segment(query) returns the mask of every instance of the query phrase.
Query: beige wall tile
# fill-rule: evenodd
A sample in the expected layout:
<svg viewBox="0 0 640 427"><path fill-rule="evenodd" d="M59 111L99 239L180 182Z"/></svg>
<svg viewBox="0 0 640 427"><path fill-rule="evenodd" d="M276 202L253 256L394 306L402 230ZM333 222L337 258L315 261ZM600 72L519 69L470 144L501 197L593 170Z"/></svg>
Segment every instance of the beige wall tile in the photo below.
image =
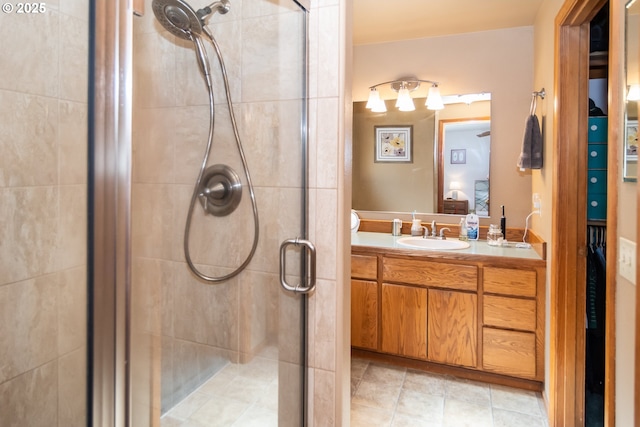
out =
<svg viewBox="0 0 640 427"><path fill-rule="evenodd" d="M86 383L86 347L82 346L76 350L60 358L58 364L58 426L82 427L87 425L86 404L87 404Z"/></svg>
<svg viewBox="0 0 640 427"><path fill-rule="evenodd" d="M330 427L336 425L335 402L335 391L336 383L335 372L318 369L314 369L313 408L313 427Z"/></svg>
<svg viewBox="0 0 640 427"><path fill-rule="evenodd" d="M0 383L8 380L55 359L57 355L57 290L58 284L56 275L48 275L0 287L0 315L2 319L0 326Z"/></svg>
<svg viewBox="0 0 640 427"><path fill-rule="evenodd" d="M60 184L82 184L87 182L87 124L88 116L86 103L82 103L67 101L59 101L59 107L58 130L58 155Z"/></svg>
<svg viewBox="0 0 640 427"><path fill-rule="evenodd" d="M140 109L136 111L136 123L135 134L132 142L133 148L133 180L137 183L171 183L175 181L174 164L176 160L175 143L175 134L176 118L173 110L166 108L156 108L152 109ZM184 156L184 150L179 151L179 157Z"/></svg>
<svg viewBox="0 0 640 427"><path fill-rule="evenodd" d="M317 203L315 214L315 242L318 254L317 261L317 274L320 279L336 280L336 247L337 225L337 190L320 189L316 191Z"/></svg>
<svg viewBox="0 0 640 427"><path fill-rule="evenodd" d="M86 264L87 246L87 213L87 192L86 185L71 185L59 187L59 220L56 245L57 253L56 265L58 270L81 266Z"/></svg>
<svg viewBox="0 0 640 427"><path fill-rule="evenodd" d="M242 98L243 102L259 101L275 99L293 99L300 98L303 85L301 73L302 65L299 53L302 48L303 37L288 37L282 41L279 35L281 28L286 28L285 33L289 34L298 32L302 36L302 21L299 14L281 14L246 20L243 24Z"/></svg>
<svg viewBox="0 0 640 427"><path fill-rule="evenodd" d="M339 107L337 98L327 98L317 100L317 122L322 124L321 130L316 137L317 138L316 153L316 163L323 166L317 169L317 186L321 188L336 188L339 174L338 165L339 158L342 153L338 149L338 142L339 138L338 129Z"/></svg>
<svg viewBox="0 0 640 427"><path fill-rule="evenodd" d="M59 0L60 3L59 8L60 12L88 22L89 18L89 3L85 0Z"/></svg>
<svg viewBox="0 0 640 427"><path fill-rule="evenodd" d="M144 185L140 184L133 187L132 245L134 252L140 256L169 259L172 252L172 238L173 208L171 204L171 187L164 185Z"/></svg>
<svg viewBox="0 0 640 427"><path fill-rule="evenodd" d="M334 281L320 280L317 285L316 291L314 296L315 304L314 329L314 349L315 353L314 362L314 367L330 371L335 371L336 367L336 317L335 315L337 307L336 300L336 285Z"/></svg>
<svg viewBox="0 0 640 427"><path fill-rule="evenodd" d="M238 288L237 279L232 279L226 282L215 285L204 284L196 279L185 267L185 264L174 264L179 270L175 272L174 323L174 330L176 338L214 346L235 351L238 350ZM199 266L205 274L220 273Z"/></svg>
<svg viewBox="0 0 640 427"><path fill-rule="evenodd" d="M87 297L86 270L85 265L58 273L59 279L59 283L57 293L57 298L58 302L57 307L58 312L57 317L58 324L57 328L58 336L57 340L58 352L61 356L74 350L86 346L87 320L87 314L86 305Z"/></svg>
<svg viewBox="0 0 640 427"><path fill-rule="evenodd" d="M0 285L55 271L58 213L57 209L59 193L57 189L49 187L30 187L32 188L0 189L0 218L7 218L0 228Z"/></svg>
<svg viewBox="0 0 640 427"><path fill-rule="evenodd" d="M50 427L57 418L58 389L56 385L57 377L57 365L55 361L43 365L10 381L0 384L0 412L2 416L2 425L11 426Z"/></svg>
<svg viewBox="0 0 640 427"><path fill-rule="evenodd" d="M318 79L318 97L340 96L340 80L339 76L340 68L340 58L339 27L340 23L338 6L330 6L318 8L318 69L317 73Z"/></svg>
<svg viewBox="0 0 640 427"><path fill-rule="evenodd" d="M87 19L77 18L62 14L60 17L60 40L59 45L60 57L59 62L60 92L59 94L62 99L72 100L82 102L88 102L87 93L87 72L89 61L88 54L88 24Z"/></svg>
<svg viewBox="0 0 640 427"><path fill-rule="evenodd" d="M58 182L57 167L57 132L58 110L57 100L15 92L0 90L0 126L3 130L3 136L0 142L0 149L2 153L0 157L0 186L52 185ZM4 77L1 81L6 81Z"/></svg>
<svg viewBox="0 0 640 427"><path fill-rule="evenodd" d="M0 17L0 38L2 42L4 55L10 52L11 61L4 60L0 66L0 73L3 77L0 81L0 88L18 92L54 97L59 95L59 73L58 66L60 54L59 38L58 40L60 16L58 12L52 10L42 14L7 14L3 13ZM5 47L11 47L8 52ZM0 105L4 105L3 101Z"/></svg>
<svg viewBox="0 0 640 427"><path fill-rule="evenodd" d="M133 90L137 105L144 107L169 107L175 105L176 93L176 70L175 57L177 48L172 35L165 31L159 33L149 33L139 34L136 38L134 44L133 61L137 76L134 84Z"/></svg>

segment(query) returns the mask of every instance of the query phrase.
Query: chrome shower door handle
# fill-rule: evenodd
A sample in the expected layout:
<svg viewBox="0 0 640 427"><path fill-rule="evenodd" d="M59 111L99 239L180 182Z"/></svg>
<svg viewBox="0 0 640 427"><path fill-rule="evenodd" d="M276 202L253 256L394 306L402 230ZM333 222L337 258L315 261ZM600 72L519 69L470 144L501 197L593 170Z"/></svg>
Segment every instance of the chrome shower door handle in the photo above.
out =
<svg viewBox="0 0 640 427"><path fill-rule="evenodd" d="M312 242L304 239L295 238L286 240L280 245L280 285L286 290L297 293L303 294L311 292L315 288L316 280L316 249ZM289 246L300 248L305 256L300 259L304 270L301 274L301 283L293 286L286 282L286 253Z"/></svg>

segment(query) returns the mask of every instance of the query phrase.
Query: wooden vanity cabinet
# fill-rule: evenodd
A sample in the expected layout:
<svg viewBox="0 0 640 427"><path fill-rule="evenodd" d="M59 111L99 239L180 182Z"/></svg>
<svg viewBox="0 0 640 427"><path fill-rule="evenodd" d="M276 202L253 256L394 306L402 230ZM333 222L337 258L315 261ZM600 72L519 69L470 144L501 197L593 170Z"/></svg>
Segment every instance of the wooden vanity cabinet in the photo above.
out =
<svg viewBox="0 0 640 427"><path fill-rule="evenodd" d="M542 335L542 315L544 311L543 302L539 300L537 271L508 268L484 267L483 278L483 358L483 370L529 379L537 379L543 368L541 350L543 344Z"/></svg>
<svg viewBox="0 0 640 427"><path fill-rule="evenodd" d="M368 349L376 350L378 346L378 312L379 308L378 299L377 266L377 257L365 255L352 255L351 260L351 340L352 346Z"/></svg>
<svg viewBox="0 0 640 427"><path fill-rule="evenodd" d="M382 310L381 319L382 341L380 350L383 352L453 365L475 367L477 359L477 266L431 261L425 259L382 256Z"/></svg>
<svg viewBox="0 0 640 427"><path fill-rule="evenodd" d="M494 257L454 257L405 255L399 251L367 248L362 252L352 251L351 333L353 349L366 351L368 355L378 354L383 359L413 366L417 363L432 366L439 372L450 372L462 376L529 388L539 389L544 379L544 294L545 262L540 260L505 259Z"/></svg>

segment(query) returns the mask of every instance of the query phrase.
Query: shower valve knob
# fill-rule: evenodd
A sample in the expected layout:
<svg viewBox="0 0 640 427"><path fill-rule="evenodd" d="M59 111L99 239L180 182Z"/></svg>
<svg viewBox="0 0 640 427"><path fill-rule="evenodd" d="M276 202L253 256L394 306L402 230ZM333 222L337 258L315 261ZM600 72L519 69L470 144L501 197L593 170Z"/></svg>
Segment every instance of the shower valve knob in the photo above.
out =
<svg viewBox="0 0 640 427"><path fill-rule="evenodd" d="M231 168L225 165L215 165L206 169L198 187L198 197L206 213L216 216L224 216L234 211L240 202L242 191L242 185L238 176Z"/></svg>

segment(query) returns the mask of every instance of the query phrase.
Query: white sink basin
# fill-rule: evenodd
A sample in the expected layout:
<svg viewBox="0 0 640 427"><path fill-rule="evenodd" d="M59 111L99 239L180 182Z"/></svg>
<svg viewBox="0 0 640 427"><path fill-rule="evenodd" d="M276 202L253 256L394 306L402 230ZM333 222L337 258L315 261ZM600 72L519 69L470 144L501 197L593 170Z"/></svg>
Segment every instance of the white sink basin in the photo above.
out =
<svg viewBox="0 0 640 427"><path fill-rule="evenodd" d="M470 247L469 243L467 242L454 239L448 240L426 239L420 236L413 236L409 237L402 237L397 240L398 245L410 248L413 248L429 250L452 250L465 249Z"/></svg>

